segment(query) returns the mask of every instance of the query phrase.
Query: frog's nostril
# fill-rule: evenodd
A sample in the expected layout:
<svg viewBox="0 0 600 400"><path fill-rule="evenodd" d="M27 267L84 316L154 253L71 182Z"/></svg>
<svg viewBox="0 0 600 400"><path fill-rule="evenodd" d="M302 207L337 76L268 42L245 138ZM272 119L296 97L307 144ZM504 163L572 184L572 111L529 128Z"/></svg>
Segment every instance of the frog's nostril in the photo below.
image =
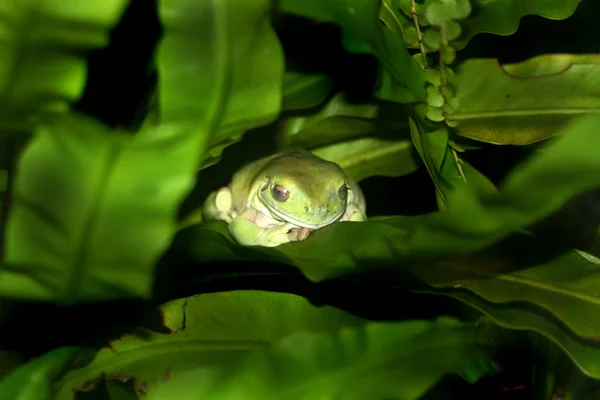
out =
<svg viewBox="0 0 600 400"><path fill-rule="evenodd" d="M304 208L305 212L309 212L309 207L305 206Z"/></svg>

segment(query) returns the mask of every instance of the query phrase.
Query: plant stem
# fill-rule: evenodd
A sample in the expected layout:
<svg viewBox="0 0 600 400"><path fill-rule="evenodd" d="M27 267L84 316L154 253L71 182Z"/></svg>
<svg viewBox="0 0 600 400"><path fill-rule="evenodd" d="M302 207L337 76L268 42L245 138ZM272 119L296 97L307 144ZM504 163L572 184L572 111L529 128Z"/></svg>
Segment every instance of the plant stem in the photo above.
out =
<svg viewBox="0 0 600 400"><path fill-rule="evenodd" d="M411 12L414 24L416 29L417 37L419 44L419 48L423 58L423 65L426 70L428 67L425 49L424 47L422 34L421 32L418 18L415 4L415 0L411 0Z"/></svg>

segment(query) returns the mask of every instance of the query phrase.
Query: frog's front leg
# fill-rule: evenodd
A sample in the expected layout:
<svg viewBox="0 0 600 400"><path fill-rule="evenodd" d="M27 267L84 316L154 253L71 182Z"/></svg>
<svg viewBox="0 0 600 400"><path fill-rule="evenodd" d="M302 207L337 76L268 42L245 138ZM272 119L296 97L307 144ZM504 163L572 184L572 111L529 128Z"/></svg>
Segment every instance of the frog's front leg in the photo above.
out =
<svg viewBox="0 0 600 400"><path fill-rule="evenodd" d="M367 219L366 215L365 214L361 208L356 205L352 203L351 203L346 206L346 211L340 221L350 221L357 222L366 221Z"/></svg>
<svg viewBox="0 0 600 400"><path fill-rule="evenodd" d="M237 213L233 207L232 195L229 187L224 187L210 194L205 201L202 212L204 220L221 220L226 222L229 224L237 215Z"/></svg>
<svg viewBox="0 0 600 400"><path fill-rule="evenodd" d="M248 210L235 217L229 225L229 231L239 244L246 246L255 246L274 247L288 242L304 240L309 235L310 230L303 228L299 228L291 224L278 222L270 226L262 226L257 222L261 216L254 210Z"/></svg>

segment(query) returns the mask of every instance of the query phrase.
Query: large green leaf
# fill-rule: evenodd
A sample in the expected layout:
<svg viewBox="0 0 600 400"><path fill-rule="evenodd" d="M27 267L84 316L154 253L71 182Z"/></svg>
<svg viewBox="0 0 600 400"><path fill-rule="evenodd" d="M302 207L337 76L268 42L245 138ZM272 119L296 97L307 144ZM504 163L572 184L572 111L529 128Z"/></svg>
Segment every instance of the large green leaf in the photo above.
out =
<svg viewBox="0 0 600 400"><path fill-rule="evenodd" d="M45 354L38 358L25 364L17 369L9 375L0 380L0 400L49 400L53 399L53 387L58 379L60 379L69 369L79 367L84 363L90 361L90 352L84 349L76 347L62 347Z"/></svg>
<svg viewBox="0 0 600 400"><path fill-rule="evenodd" d="M496 323L503 327L515 330L525 330L535 332L543 336L564 351L583 372L596 379L600 379L600 349L596 343L578 338L555 321L549 318L543 312L537 312L531 308L512 306L505 304L496 304L488 302L473 294L456 292L449 295L452 297L458 299L491 317ZM589 317L594 314L585 314ZM581 312L578 310L575 314Z"/></svg>
<svg viewBox="0 0 600 400"><path fill-rule="evenodd" d="M0 290L5 296L32 299L58 300L67 302L135 296L148 297L151 289L154 263L168 245L176 229L176 209L193 184L199 159L199 151L202 135L210 133L205 125L200 132L181 130L174 126L164 126L134 137L113 135L103 126L92 120L77 115L65 115L43 125L22 156L18 168L6 234L4 264L0 270Z"/></svg>
<svg viewBox="0 0 600 400"><path fill-rule="evenodd" d="M265 342L249 341L213 341L195 340L183 332L171 334L161 334L143 330L110 343L110 346L100 350L92 362L83 368L71 371L61 380L59 390L53 400L70 400L75 399L75 391L87 391L104 379L125 381L133 378L136 392L141 395L152 391L159 385L173 376L193 368L212 368L224 364L235 363L245 353L263 346Z"/></svg>
<svg viewBox="0 0 600 400"><path fill-rule="evenodd" d="M519 258L504 256L449 260L415 270L415 274L423 281L439 288L459 288L468 290L494 303L526 302L534 304L552 313L567 327L582 337L592 339L600 337L600 261L584 253L569 252L550 261L533 265L513 265L519 262Z"/></svg>
<svg viewBox="0 0 600 400"><path fill-rule="evenodd" d="M0 11L0 131L13 131L31 128L29 118L42 111L63 112L67 109L70 103L78 99L84 88L87 70L85 52L107 45L110 31L120 18L129 1L125 0L91 0L84 3L78 0L67 0L59 2L47 1L24 0L3 2Z"/></svg>
<svg viewBox="0 0 600 400"><path fill-rule="evenodd" d="M395 177L407 175L417 170L420 165L412 142L409 138L402 140L389 140L370 137L366 137L314 149L313 153L322 158L336 163L342 167L345 173L357 182L372 176L382 176Z"/></svg>
<svg viewBox="0 0 600 400"><path fill-rule="evenodd" d="M375 55L384 69L389 73L397 86L394 92L394 100L407 103L425 99L425 91L423 71L416 61L412 59L406 48L402 37L386 28L382 25L379 17L381 4L379 1L365 0L333 0L329 1L315 0L279 0L278 7L284 12L334 23L341 27L345 46L350 52L369 52Z"/></svg>
<svg viewBox="0 0 600 400"><path fill-rule="evenodd" d="M175 330L182 329L188 334L192 334L197 340L253 340L265 342L274 342L291 333L303 331L328 331L338 329L342 326L363 324L364 320L340 310L329 306L316 307L303 297L291 294L264 291L238 290L229 292L209 293L172 301L162 306L166 325Z"/></svg>
<svg viewBox="0 0 600 400"><path fill-rule="evenodd" d="M218 123L217 129L212 137L205 137L209 142L209 150L203 165L207 166L217 161L225 147L239 140L246 130L272 122L278 115L281 107L284 61L281 46L273 29L270 18L271 4L270 0L247 0L242 2L231 0L194 1L190 0L159 0L161 22L170 34L164 38L158 61L160 98L160 110L162 121L187 121L193 127L197 121L207 117L206 109L211 106L213 99L205 94L206 81L219 74L225 78L218 83L226 98L226 105ZM212 63L213 69L203 64L211 57L217 57L221 62Z"/></svg>
<svg viewBox="0 0 600 400"><path fill-rule="evenodd" d="M319 156L340 165L348 175L357 181L373 176L400 176L412 173L419 167L418 157L410 140L408 122L404 106L398 107L394 105L375 102L355 103L349 102L344 93L338 93L320 110L311 115L289 118L283 122L278 139L278 146L295 146L309 149Z"/></svg>
<svg viewBox="0 0 600 400"><path fill-rule="evenodd" d="M503 35L510 35L516 32L521 18L526 15L537 15L551 19L565 19L572 15L582 0L471 0L472 13L468 18L460 21L462 29L462 36L455 42L455 46L460 49L465 47L470 39L475 35L479 33L491 33Z"/></svg>
<svg viewBox="0 0 600 400"><path fill-rule="evenodd" d="M388 111L384 105L374 102L354 103L348 100L345 93L338 93L328 101L326 105L314 113L306 116L288 118L284 120L279 135L278 142L279 146L295 146L310 149L342 142L367 136L380 137L390 139L407 138L409 130L408 119L404 107L395 107Z"/></svg>
<svg viewBox="0 0 600 400"><path fill-rule="evenodd" d="M298 267L311 279L318 280L384 267L386 272L392 274L400 269L417 268L423 262L449 255L469 253L490 245L558 210L569 200L600 185L600 159L597 155L600 139L597 132L600 127L600 117L587 117L571 124L563 131L564 136L550 145L545 150L511 172L497 192L488 186L461 184L447 194L447 210L422 216L382 218L360 223L341 222L314 232L304 241L286 244L273 248L242 247L233 242L227 231L226 224L219 222L203 224L196 228L189 228L186 233L190 234L187 257L198 261L255 260L284 263ZM182 241L186 237L182 231Z"/></svg>
<svg viewBox="0 0 600 400"><path fill-rule="evenodd" d="M162 306L166 324L175 332L171 334L161 334L148 331L142 331L115 341L108 347L101 350L91 364L66 375L56 400L73 399L73 390L90 389L89 383L102 379L133 378L136 391L140 394L149 393L163 382L176 377L190 369L203 367L208 368L234 364L247 352L278 340L287 335L298 332L326 332L339 330L342 326L356 326L365 323L362 319L332 307L315 307L302 297L290 294L254 291L234 291L230 292L204 294L170 302Z"/></svg>
<svg viewBox="0 0 600 400"><path fill-rule="evenodd" d="M449 110L448 120L458 134L471 139L497 144L510 144L525 145L557 135L569 121L579 116L600 113L600 55L577 56L571 55L543 55L518 64L500 66L495 59L471 59L462 64L453 83L456 88L455 98L458 107Z"/></svg>
<svg viewBox="0 0 600 400"><path fill-rule="evenodd" d="M327 75L311 74L305 74L297 72L286 72L283 83L282 104L282 110L288 111L295 110L301 110L314 107L323 103L328 97L333 87L333 81Z"/></svg>
<svg viewBox="0 0 600 400"><path fill-rule="evenodd" d="M0 292L11 297L57 300L67 302L125 297L150 297L154 263L168 245L176 229L176 210L193 185L196 172L223 106L232 59L228 56L231 39L226 35L228 26L221 21L226 13L224 2L201 2L178 0L162 0L161 5L165 34L159 48L158 62L161 73L161 114L165 122L156 129L144 130L134 137L113 135L96 122L72 114L49 120L24 152L19 164L11 213L8 220L4 264L0 272ZM194 64L177 65L177 60L195 53ZM203 44L190 51L189 42ZM196 102L188 105L190 96L196 96ZM194 70L194 79L188 74Z"/></svg>
<svg viewBox="0 0 600 400"><path fill-rule="evenodd" d="M11 373L17 367L25 362L24 357L16 353L6 350L0 350L0 380L5 376Z"/></svg>
<svg viewBox="0 0 600 400"><path fill-rule="evenodd" d="M363 327L343 330L335 334L296 334L285 338L276 344L252 354L239 366L231 366L218 372L209 373L205 370L197 369L173 379L150 396L150 400L175 399L182 400L203 398L212 399L312 399L331 398L358 399L400 398L407 400L417 400L442 377L448 374L459 374L471 382L478 380L481 376L498 371L492 357L494 347L490 330L478 329L449 318L440 318L434 321L416 321L397 323L371 323Z"/></svg>

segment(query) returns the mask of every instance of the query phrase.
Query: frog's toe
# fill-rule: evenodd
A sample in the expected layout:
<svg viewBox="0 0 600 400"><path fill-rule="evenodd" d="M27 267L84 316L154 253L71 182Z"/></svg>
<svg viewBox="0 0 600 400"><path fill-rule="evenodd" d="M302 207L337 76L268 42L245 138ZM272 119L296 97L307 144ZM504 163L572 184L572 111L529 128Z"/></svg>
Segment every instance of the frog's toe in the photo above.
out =
<svg viewBox="0 0 600 400"><path fill-rule="evenodd" d="M310 230L306 228L298 228L294 227L289 229L288 230L286 236L289 241L300 241L306 239L309 235L310 234Z"/></svg>
<svg viewBox="0 0 600 400"><path fill-rule="evenodd" d="M306 239L309 235L311 231L310 230L306 228L303 228L298 230L297 239L299 241Z"/></svg>
<svg viewBox="0 0 600 400"><path fill-rule="evenodd" d="M366 220L367 218L363 212L359 210L358 210L352 214L349 220L355 222L367 221Z"/></svg>
<svg viewBox="0 0 600 400"><path fill-rule="evenodd" d="M229 187L224 187L219 189L215 197L215 206L219 212L229 212L232 208L232 196L231 191Z"/></svg>

